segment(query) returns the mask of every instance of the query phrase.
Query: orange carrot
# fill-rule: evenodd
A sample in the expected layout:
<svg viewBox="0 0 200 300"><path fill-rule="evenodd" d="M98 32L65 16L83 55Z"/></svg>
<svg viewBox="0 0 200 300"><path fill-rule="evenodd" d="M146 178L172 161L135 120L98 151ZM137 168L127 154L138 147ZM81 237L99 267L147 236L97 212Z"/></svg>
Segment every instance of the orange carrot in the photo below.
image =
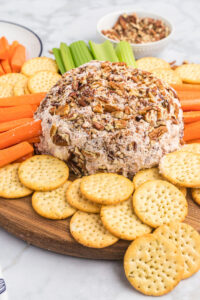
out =
<svg viewBox="0 0 200 300"><path fill-rule="evenodd" d="M8 59L9 47L9 45L7 40L4 36L0 38L0 59Z"/></svg>
<svg viewBox="0 0 200 300"><path fill-rule="evenodd" d="M191 140L187 141L187 144L196 143L200 143L200 139L194 139L196 140Z"/></svg>
<svg viewBox="0 0 200 300"><path fill-rule="evenodd" d="M15 72L20 72L21 70L22 65L23 65L26 60L26 50L24 46L20 44L18 45L17 46L11 59L11 63L12 71Z"/></svg>
<svg viewBox="0 0 200 300"><path fill-rule="evenodd" d="M25 141L29 139L40 135L41 133L41 120L36 120L38 121L32 121L20 126L0 134L0 149L3 149L7 147L11 146L20 142Z"/></svg>
<svg viewBox="0 0 200 300"><path fill-rule="evenodd" d="M24 119L13 120L6 122L0 123L0 132L4 132L17 127L22 125L28 122L33 121L33 118L22 118Z"/></svg>
<svg viewBox="0 0 200 300"><path fill-rule="evenodd" d="M40 140L39 136L38 136L31 138L26 141L31 144L38 143L40 142Z"/></svg>
<svg viewBox="0 0 200 300"><path fill-rule="evenodd" d="M34 149L33 148L30 144L26 142L22 142L14 146L7 148L3 150L0 150L0 167L2 167L22 157L31 153L33 153Z"/></svg>
<svg viewBox="0 0 200 300"><path fill-rule="evenodd" d="M200 111L186 111L188 112L184 112L183 115L184 122L185 124L195 122L200 120Z"/></svg>
<svg viewBox="0 0 200 300"><path fill-rule="evenodd" d="M14 106L30 104L31 105L39 105L42 100L43 100L46 95L46 93L35 93L37 94L32 94L19 96L15 96L3 98L0 98L0 107L9 106Z"/></svg>
<svg viewBox="0 0 200 300"><path fill-rule="evenodd" d="M31 154L28 154L14 161L14 163L20 163L24 161L33 156L33 153L29 153Z"/></svg>
<svg viewBox="0 0 200 300"><path fill-rule="evenodd" d="M199 139L200 139L200 121L196 121L198 122L189 123L191 124L186 124L184 130L184 141L186 141L186 142L190 140Z"/></svg>
<svg viewBox="0 0 200 300"><path fill-rule="evenodd" d="M19 106L16 106L4 108L0 108L0 122L5 122L9 121L14 120L25 118L32 118L34 113L34 110L32 106L30 105L23 105Z"/></svg>
<svg viewBox="0 0 200 300"><path fill-rule="evenodd" d="M2 66L5 73L12 73L11 67L10 66L9 61L7 58L6 60L2 60L1 63Z"/></svg>
<svg viewBox="0 0 200 300"><path fill-rule="evenodd" d="M183 84L179 85L172 85L172 86L176 91L180 100L184 100L199 99L200 97L200 85L188 84Z"/></svg>
<svg viewBox="0 0 200 300"><path fill-rule="evenodd" d="M33 112L35 112L37 110L38 106L39 105L31 105L32 107Z"/></svg>
<svg viewBox="0 0 200 300"><path fill-rule="evenodd" d="M182 91L186 92L193 91L200 91L200 84L172 84L171 86L177 91L181 91L182 93Z"/></svg>
<svg viewBox="0 0 200 300"><path fill-rule="evenodd" d="M15 51L16 47L19 45L18 41L13 41L9 48L9 62L11 62L11 60Z"/></svg>
<svg viewBox="0 0 200 300"><path fill-rule="evenodd" d="M5 73L1 64L0 65L0 75L4 75Z"/></svg>
<svg viewBox="0 0 200 300"><path fill-rule="evenodd" d="M198 99L184 100L180 101L182 109L184 110L182 111L200 111L200 98Z"/></svg>

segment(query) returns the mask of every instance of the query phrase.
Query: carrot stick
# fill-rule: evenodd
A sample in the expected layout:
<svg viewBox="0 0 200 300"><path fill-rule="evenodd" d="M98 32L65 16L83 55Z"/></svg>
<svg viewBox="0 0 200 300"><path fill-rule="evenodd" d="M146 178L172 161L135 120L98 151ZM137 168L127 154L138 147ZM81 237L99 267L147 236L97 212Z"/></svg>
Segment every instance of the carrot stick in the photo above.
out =
<svg viewBox="0 0 200 300"><path fill-rule="evenodd" d="M200 139L200 121L196 121L198 122L189 123L191 124L186 124L184 130L184 141L186 141L186 142L190 140L196 139Z"/></svg>
<svg viewBox="0 0 200 300"><path fill-rule="evenodd" d="M183 115L184 123L186 124L198 121L200 120L200 111L186 111L188 112L184 112Z"/></svg>
<svg viewBox="0 0 200 300"><path fill-rule="evenodd" d="M4 75L5 73L1 64L0 65L0 75Z"/></svg>
<svg viewBox="0 0 200 300"><path fill-rule="evenodd" d="M9 48L9 62L11 62L11 60L15 51L16 47L19 45L18 41L13 41Z"/></svg>
<svg viewBox="0 0 200 300"><path fill-rule="evenodd" d="M20 72L21 70L22 65L23 65L26 60L26 50L24 46L20 44L18 45L17 46L11 59L11 63L12 71L15 72Z"/></svg>
<svg viewBox="0 0 200 300"><path fill-rule="evenodd" d="M31 144L38 143L40 142L40 140L39 136L37 136L32 138L31 138L27 140L26 141Z"/></svg>
<svg viewBox="0 0 200 300"><path fill-rule="evenodd" d="M191 140L187 141L187 144L196 143L200 143L200 139L194 139L196 140Z"/></svg>
<svg viewBox="0 0 200 300"><path fill-rule="evenodd" d="M198 99L184 100L180 101L181 105L183 111L200 111L200 98Z"/></svg>
<svg viewBox="0 0 200 300"><path fill-rule="evenodd" d="M38 106L39 105L31 105L32 107L33 112L35 112L37 110Z"/></svg>
<svg viewBox="0 0 200 300"><path fill-rule="evenodd" d="M177 91L183 91L187 92L192 91L199 91L200 93L200 84L177 84L179 85L175 84L170 85Z"/></svg>
<svg viewBox="0 0 200 300"><path fill-rule="evenodd" d="M184 84L180 84L182 85L172 85L172 86L176 91L180 100L184 100L199 99L200 97L200 85Z"/></svg>
<svg viewBox="0 0 200 300"><path fill-rule="evenodd" d="M28 154L33 153L34 149L33 148L30 144L26 142L22 142L14 146L7 148L3 150L0 150L0 167L2 167Z"/></svg>
<svg viewBox="0 0 200 300"><path fill-rule="evenodd" d="M1 63L2 66L5 73L12 73L11 67L10 66L9 61L7 58L6 60L2 60Z"/></svg>
<svg viewBox="0 0 200 300"><path fill-rule="evenodd" d="M17 127L22 125L28 122L33 121L33 118L22 118L24 119L13 120L6 122L0 123L0 133L3 132L4 132Z"/></svg>
<svg viewBox="0 0 200 300"><path fill-rule="evenodd" d="M0 122L5 122L9 121L14 120L25 118L32 118L34 113L34 110L32 106L30 105L23 105L19 106L16 106L4 108L0 108Z"/></svg>
<svg viewBox="0 0 200 300"><path fill-rule="evenodd" d="M46 94L47 93L35 93L37 94L32 94L19 96L15 96L3 98L0 98L0 107L6 106L14 106L30 104L31 105L39 105L41 101L45 98Z"/></svg>
<svg viewBox="0 0 200 300"><path fill-rule="evenodd" d="M11 146L20 142L25 141L29 139L40 135L41 133L41 120L36 120L38 121L32 121L20 126L0 134L0 149L3 149L7 147Z"/></svg>
<svg viewBox="0 0 200 300"><path fill-rule="evenodd" d="M7 40L4 36L0 38L0 59L8 59L9 45Z"/></svg>
<svg viewBox="0 0 200 300"><path fill-rule="evenodd" d="M14 163L20 163L24 161L33 156L33 153L29 153L31 154L28 154L14 161Z"/></svg>

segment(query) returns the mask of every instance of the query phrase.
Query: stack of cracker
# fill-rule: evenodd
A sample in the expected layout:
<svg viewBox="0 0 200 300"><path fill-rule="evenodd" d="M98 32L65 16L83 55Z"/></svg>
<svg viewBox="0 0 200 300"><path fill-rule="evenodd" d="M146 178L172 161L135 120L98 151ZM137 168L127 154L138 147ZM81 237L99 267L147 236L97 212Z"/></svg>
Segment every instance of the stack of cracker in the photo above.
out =
<svg viewBox="0 0 200 300"><path fill-rule="evenodd" d="M75 240L86 247L99 248L107 247L115 243L120 239L132 241L125 254L124 261L124 266L126 277L134 288L147 295L159 296L167 293L173 289L181 280L189 277L200 269L200 234L189 225L183 222L188 212L188 206L186 198L187 187L192 188L192 194L195 201L199 204L200 194L200 144L191 144L185 146L179 151L165 155L161 160L159 167L140 171L134 177L132 181L121 175L110 173L100 173L77 179L72 182L68 180L69 170L67 166L63 161L48 155L37 155L20 164L14 164L0 169L0 196L7 198L23 197L32 193L32 205L35 211L43 217L51 219L63 219L72 216L70 223L70 231Z"/></svg>

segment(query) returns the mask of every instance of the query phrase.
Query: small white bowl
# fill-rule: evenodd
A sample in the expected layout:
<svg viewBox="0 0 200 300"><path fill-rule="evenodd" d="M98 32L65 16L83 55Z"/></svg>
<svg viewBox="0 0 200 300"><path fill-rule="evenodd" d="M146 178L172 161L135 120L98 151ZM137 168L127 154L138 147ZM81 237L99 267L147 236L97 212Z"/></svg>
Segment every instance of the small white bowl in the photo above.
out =
<svg viewBox="0 0 200 300"><path fill-rule="evenodd" d="M30 29L22 25L17 24L12 22L0 20L0 37L5 36L7 39L9 43L11 43L15 40L24 45L26 48L27 59L29 59L35 57L41 56L43 48L42 42L38 35Z"/></svg>
<svg viewBox="0 0 200 300"><path fill-rule="evenodd" d="M157 56L168 44L174 32L173 26L171 22L163 17L159 15L152 13L142 11L128 10L126 11L120 11L108 14L103 17L98 21L97 26L97 31L102 41L109 40L115 45L119 42L114 40L113 40L105 36L101 31L111 29L117 20L119 16L125 13L129 14L134 13L135 13L140 17L148 17L161 20L165 23L164 24L168 26L170 30L170 34L167 37L155 42L152 42L140 44L131 43L131 46L133 50L134 54L137 59L141 57L152 56Z"/></svg>

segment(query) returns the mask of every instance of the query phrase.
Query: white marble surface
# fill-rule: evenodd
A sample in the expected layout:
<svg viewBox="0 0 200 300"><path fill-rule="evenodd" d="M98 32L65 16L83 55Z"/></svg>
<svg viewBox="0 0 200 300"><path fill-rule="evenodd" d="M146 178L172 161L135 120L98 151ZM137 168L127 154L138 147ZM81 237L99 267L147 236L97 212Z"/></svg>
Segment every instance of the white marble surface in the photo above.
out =
<svg viewBox="0 0 200 300"><path fill-rule="evenodd" d="M179 62L186 59L192 62L200 62L200 0L150 0L97 0L55 0L35 0L31 1L21 0L0 0L0 19L13 21L24 25L36 31L42 39L44 47L44 54L48 55L48 50L54 46L58 46L60 41L71 42L78 39L96 39L96 21L106 13L116 10L128 8L149 10L164 15L173 21L176 30L172 44L160 55L170 61L175 59ZM53 300L57 299L84 300L127 300L131 299L140 300L148 298L133 290L125 278L121 262L97 261L67 257L48 252L28 245L0 229L0 259L7 285L10 300ZM161 298L165 300L200 300L200 273L182 282L171 293Z"/></svg>

